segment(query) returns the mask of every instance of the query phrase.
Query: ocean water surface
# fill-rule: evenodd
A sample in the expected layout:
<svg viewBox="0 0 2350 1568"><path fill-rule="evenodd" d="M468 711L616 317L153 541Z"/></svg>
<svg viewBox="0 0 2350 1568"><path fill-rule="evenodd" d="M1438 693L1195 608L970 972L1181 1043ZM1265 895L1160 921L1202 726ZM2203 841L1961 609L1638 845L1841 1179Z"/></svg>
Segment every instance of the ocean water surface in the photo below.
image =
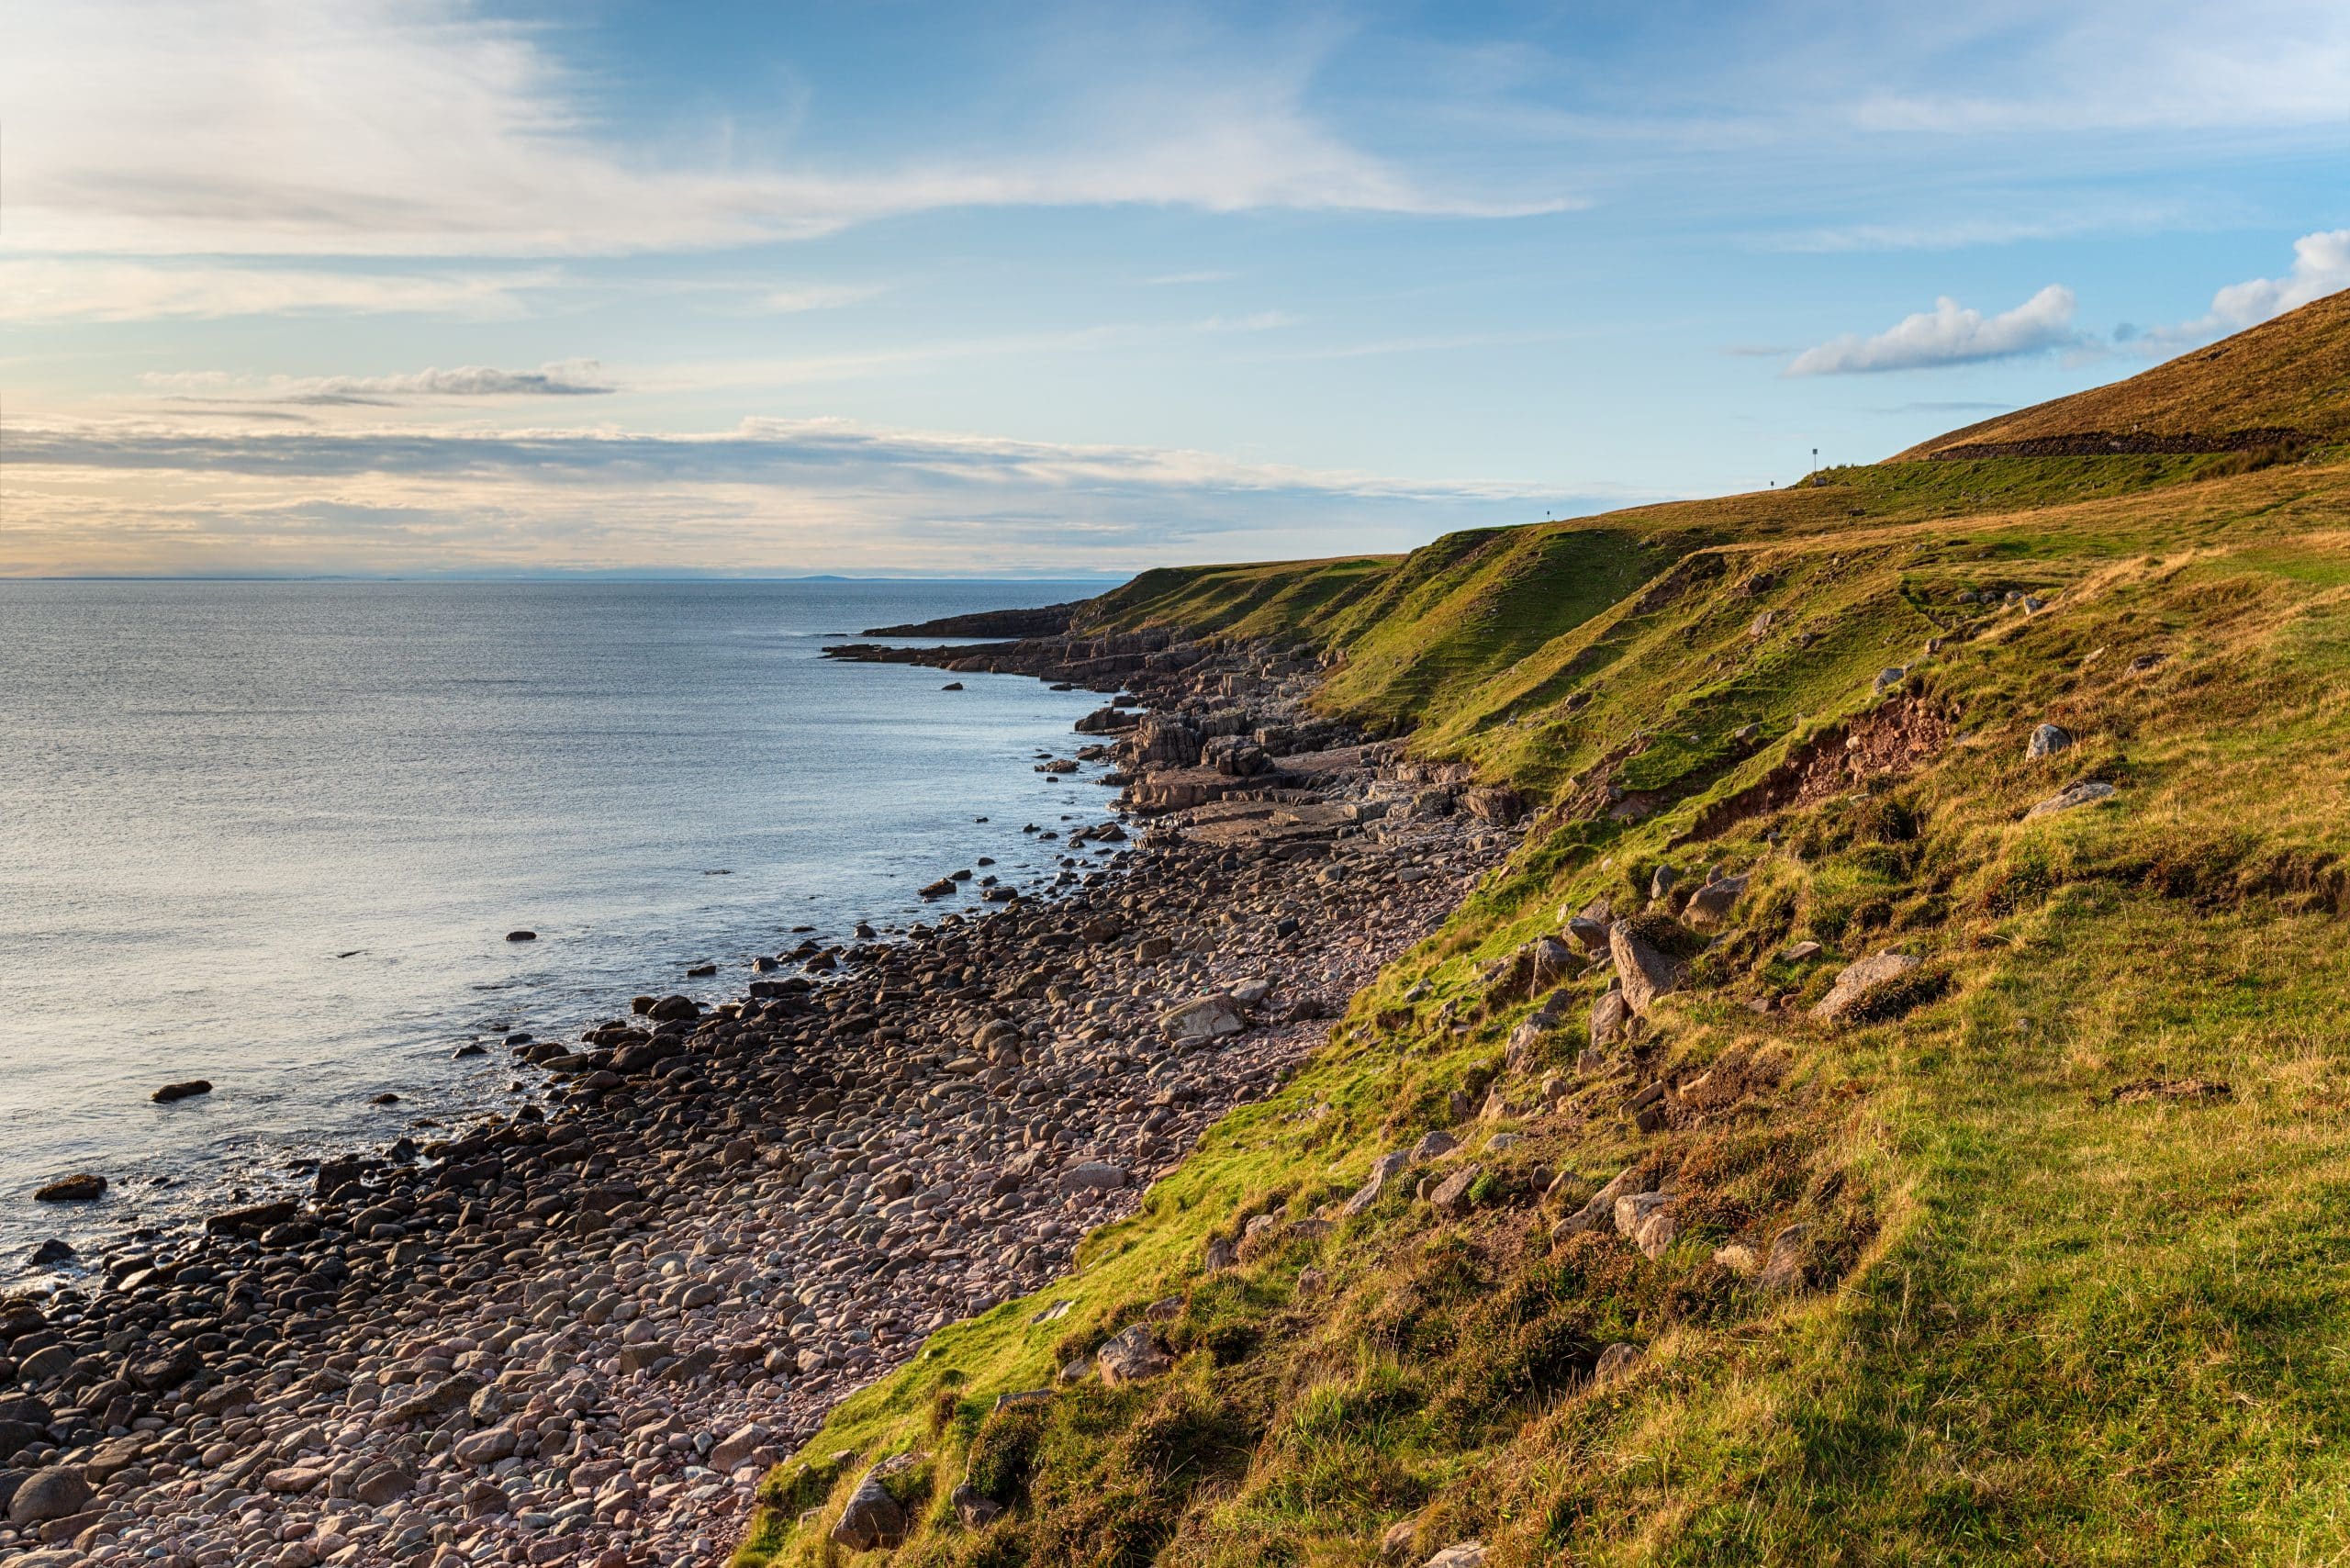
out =
<svg viewBox="0 0 2350 1568"><path fill-rule="evenodd" d="M31 1246L62 1236L95 1256L140 1231L271 1189L298 1155L378 1147L424 1121L515 1098L507 1032L565 1036L645 991L739 995L752 956L846 935L856 918L901 926L920 914L919 885L987 854L1021 881L1053 874L1059 847L1020 830L1104 816L1110 795L1090 778L1035 772L1037 753L1072 751L1071 722L1101 700L1018 678L969 676L955 692L936 670L822 661L822 643L868 627L1080 597L1092 584L827 582L477 584L0 581L0 1282L23 1275ZM41 1182L84 1169L107 1176L110 1193L92 1206L34 1204ZM157 1106L153 1088L202 1077L210 1095Z"/></svg>

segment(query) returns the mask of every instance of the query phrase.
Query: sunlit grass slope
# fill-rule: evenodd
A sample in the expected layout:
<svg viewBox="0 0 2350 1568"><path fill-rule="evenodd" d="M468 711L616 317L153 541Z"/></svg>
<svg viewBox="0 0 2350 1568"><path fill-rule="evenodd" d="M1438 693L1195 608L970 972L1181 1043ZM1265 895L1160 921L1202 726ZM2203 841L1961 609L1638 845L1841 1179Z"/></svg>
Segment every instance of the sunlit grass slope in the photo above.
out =
<svg viewBox="0 0 2350 1568"><path fill-rule="evenodd" d="M2216 344L2188 353L2143 375L1953 431L1901 454L1908 459L1951 449L2048 440L2088 434L2218 437L2246 431L2288 431L2318 443L2350 438L2350 292L2335 294Z"/></svg>
<svg viewBox="0 0 2350 1568"><path fill-rule="evenodd" d="M1312 642L1337 658L1326 700L1517 785L1542 806L1525 846L1431 938L1356 1000L1327 1048L1275 1097L1228 1116L1132 1218L1089 1239L1072 1280L938 1334L910 1368L853 1400L770 1482L744 1563L846 1562L825 1531L867 1464L897 1452L925 1456L894 1481L918 1520L898 1563L1371 1564L1392 1529L1408 1563L1472 1536L1499 1568L1539 1563L2312 1563L2350 1559L2350 465L2322 453L2241 473L2217 455L1908 462L1832 473L1821 487L1450 538L1408 558L1150 574L1098 605L1097 616ZM1751 876L1727 924L1696 936L1662 907L1643 917L1692 959L1635 1038L1579 1061L1600 977L1566 980L1553 1026L1517 1033L1536 1006L1506 959L1596 898L1638 912L1659 865ZM1441 1127L1482 1170L1463 1209L1440 1215L1404 1177L1357 1216L1335 1212L1378 1157ZM1651 1258L1608 1228L1554 1239L1553 1225L1622 1170L1674 1182L1681 1235ZM1176 1371L1134 1389L1083 1383L997 1410L1157 1305ZM1923 960L1911 979L1837 1024L1808 1014L1844 963L1891 948ZM1801 1225L1802 1288L1766 1292L1728 1264ZM1260 1215L1337 1218L1329 1235L1277 1227L1229 1271L1207 1271L1203 1249ZM2085 779L2114 787L2103 802L2028 818L2029 808ZM973 1530L947 1500L967 1481L1008 1511ZM1670 1114L1643 1131L1628 1103L1659 1082ZM2026 736L2046 722L2076 744L2029 761ZM1621 1376L1590 1376L1609 1344L1640 1352Z"/></svg>

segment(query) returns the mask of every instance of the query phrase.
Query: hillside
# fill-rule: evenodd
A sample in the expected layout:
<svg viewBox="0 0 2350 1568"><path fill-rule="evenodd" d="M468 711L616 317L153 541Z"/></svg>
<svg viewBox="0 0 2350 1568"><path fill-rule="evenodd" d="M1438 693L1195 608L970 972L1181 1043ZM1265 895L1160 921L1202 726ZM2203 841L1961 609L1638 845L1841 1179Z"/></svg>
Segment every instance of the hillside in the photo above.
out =
<svg viewBox="0 0 2350 1568"><path fill-rule="evenodd" d="M1154 571L1079 610L1080 627L1167 626L1314 647L1328 662L1320 704L1519 790L1537 805L1520 846L1433 935L1362 991L1287 1088L1220 1121L1133 1216L1090 1237L1069 1280L934 1334L911 1366L852 1399L773 1476L739 1563L1067 1564L2280 1562L2350 1555L2350 1291L2340 1264L2350 1241L2350 455L2340 449L2350 297L2342 295L2116 386L2021 412L1789 490L1449 536L1405 557ZM868 1465L890 1457L914 1529L895 1551L852 1555L827 1535ZM1128 1330L1164 1346L1171 1371L1121 1386L1059 1373ZM2120 427L2182 436L2288 428L2293 441L2114 453L2067 442ZM956 1491L1004 1510L967 1524Z"/></svg>
<svg viewBox="0 0 2350 1568"><path fill-rule="evenodd" d="M2020 454L2089 454L2109 452L2214 452L2319 444L2350 436L2350 291L2328 297L2218 343L2187 353L2143 375L1955 431L1901 454L1897 460Z"/></svg>

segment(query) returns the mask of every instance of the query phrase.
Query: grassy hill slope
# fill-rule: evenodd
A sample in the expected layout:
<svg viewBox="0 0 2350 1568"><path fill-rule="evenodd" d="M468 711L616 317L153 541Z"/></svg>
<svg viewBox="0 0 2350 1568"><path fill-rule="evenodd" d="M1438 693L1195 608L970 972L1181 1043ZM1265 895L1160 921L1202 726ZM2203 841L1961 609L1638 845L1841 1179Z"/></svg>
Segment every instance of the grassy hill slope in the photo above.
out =
<svg viewBox="0 0 2350 1568"><path fill-rule="evenodd" d="M1131 1219L1090 1238L1072 1280L935 1335L916 1363L851 1401L768 1488L744 1563L842 1562L823 1529L866 1462L900 1451L927 1456L895 1480L923 1520L897 1563L1371 1564L1480 1538L1496 1568L1536 1563L2282 1562L2350 1555L2350 462L2325 452L2240 472L2228 453L1989 457L1837 470L1799 489L1449 537L1410 557L1149 573L1095 604L1101 624L1165 623L1314 643L1338 657L1325 700L1517 784L1545 804L1522 849L1433 937L1357 999L1326 1050L1279 1095L1228 1116ZM1599 898L1689 959L1686 981L1625 1038L1585 1051L1598 972L1539 1000L1511 978L1510 956ZM1175 1373L1137 1388L1071 1384L1041 1404L994 1406L1166 1301ZM1559 1223L1620 1171L1671 1183L1679 1233L1652 1249ZM2312 364L2350 344L2340 298L2265 329L2263 355ZM1846 963L1892 949L1922 962L1841 1021L1810 1014ZM1463 1146L1343 1215L1373 1160L1438 1128ZM1723 924L1692 932L1678 900L1712 867L1751 879ZM2185 430L2252 404L2214 372L2203 404L2181 402L2176 364L2145 376ZM1203 1251L1264 1214L1282 1216L1234 1269L1207 1271ZM961 1527L946 1498L966 1479L1010 1506L983 1530ZM1477 1164L1464 1204L1440 1215L1416 1187ZM2085 781L2112 787L2097 803L2031 816L2031 807ZM2076 742L2027 759L2026 736L2050 722ZM1647 890L1664 864L1687 879L1653 908Z"/></svg>
<svg viewBox="0 0 2350 1568"><path fill-rule="evenodd" d="M2122 449L2138 438L2176 450L2228 450L2287 441L2319 444L2350 436L2350 291L2328 297L2216 344L2189 353L2143 375L1953 431L1899 454L1901 460L2021 444L2072 444L2084 451Z"/></svg>

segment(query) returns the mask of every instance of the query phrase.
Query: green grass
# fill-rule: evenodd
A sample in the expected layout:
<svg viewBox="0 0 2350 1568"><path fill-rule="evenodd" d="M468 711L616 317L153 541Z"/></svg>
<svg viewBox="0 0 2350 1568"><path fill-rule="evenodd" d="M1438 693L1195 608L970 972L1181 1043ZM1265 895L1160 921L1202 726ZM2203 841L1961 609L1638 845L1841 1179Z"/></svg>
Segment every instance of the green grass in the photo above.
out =
<svg viewBox="0 0 2350 1568"><path fill-rule="evenodd" d="M2350 1555L2350 465L2308 462L2229 474L2197 460L2020 459L1839 471L1818 488L1452 537L1411 558L1150 574L1099 607L1104 624L1180 623L1316 645L1336 663L1325 697L1556 806L1446 924L1357 997L1326 1048L1275 1097L1231 1114L1130 1218L1091 1238L1069 1281L938 1334L904 1372L847 1402L769 1491L741 1564L834 1562L822 1529L866 1462L917 1448L934 1456L904 1564L1371 1564L1387 1529L1408 1520L1417 1555L1474 1534L1501 1568L1537 1563L2319 1563ZM1504 1049L1530 1002L1488 994L1488 967L1595 896L1632 909L1659 863L1750 870L1749 894L1608 1077L1576 1077L1583 1001L1516 1072ZM1328 1215L1370 1166L1498 1082L1518 1110L1454 1128L1487 1172L1465 1217L1439 1217L1403 1182L1363 1215L1209 1276L1202 1250L1259 1214ZM1930 711L1952 737L1916 766L1691 837L1699 819L1796 761ZM1607 1234L1553 1243L1550 1223L1626 1165L1679 1171L1684 1236L1655 1260ZM1176 1372L1139 1389L1067 1388L1036 1406L991 1408L1169 1297ZM1805 1015L1844 962L1893 946L1927 958L1919 981L1864 1021L1830 1028ZM1808 1225L1811 1289L1765 1296L1713 1257ZM1632 1087L1714 1072L1662 1131L1639 1132L1622 1107ZM1012 1506L984 1532L961 1529L944 1497L967 1474ZM2111 802L2025 823L2024 809L2079 777L2117 784ZM2226 1094L2116 1103L2125 1084L2224 1081ZM1644 1350L1629 1376L1596 1388L1583 1375L1604 1344ZM2080 737L2054 760L2027 763L2023 737L2049 719ZM2052 600L2041 615L1957 601L2013 588ZM1610 783L1647 802L1638 822L1593 814ZM1551 1111L1531 1105L1550 1073L1570 1088ZM1911 674L1883 699L1871 678L1891 664Z"/></svg>

